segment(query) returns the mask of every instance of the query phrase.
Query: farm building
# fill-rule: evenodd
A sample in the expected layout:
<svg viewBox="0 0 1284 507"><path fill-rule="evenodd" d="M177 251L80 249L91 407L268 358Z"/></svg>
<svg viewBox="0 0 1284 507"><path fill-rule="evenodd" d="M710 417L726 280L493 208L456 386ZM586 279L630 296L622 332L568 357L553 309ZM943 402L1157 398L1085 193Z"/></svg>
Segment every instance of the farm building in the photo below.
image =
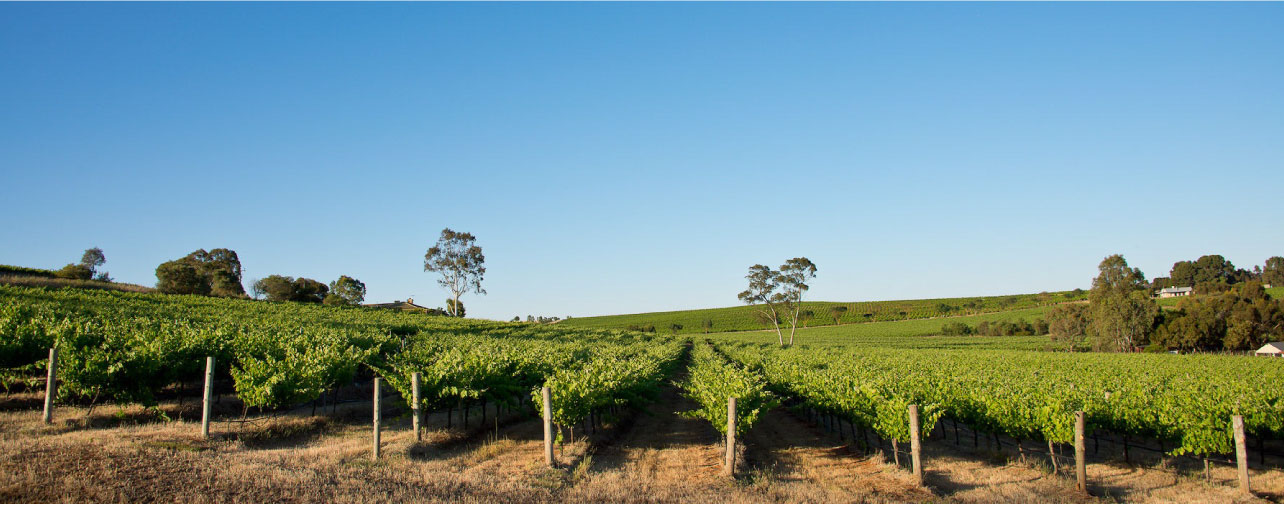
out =
<svg viewBox="0 0 1284 507"><path fill-rule="evenodd" d="M1193 291L1193 287L1170 287L1159 290L1159 298L1165 298L1190 295Z"/></svg>
<svg viewBox="0 0 1284 507"><path fill-rule="evenodd" d="M1284 342L1270 342L1259 348L1255 353L1256 356L1265 356L1284 357Z"/></svg>
<svg viewBox="0 0 1284 507"><path fill-rule="evenodd" d="M413 303L413 298L409 298L405 301L396 301L389 303L363 304L362 307L388 309L404 311L427 312L429 308L420 306Z"/></svg>

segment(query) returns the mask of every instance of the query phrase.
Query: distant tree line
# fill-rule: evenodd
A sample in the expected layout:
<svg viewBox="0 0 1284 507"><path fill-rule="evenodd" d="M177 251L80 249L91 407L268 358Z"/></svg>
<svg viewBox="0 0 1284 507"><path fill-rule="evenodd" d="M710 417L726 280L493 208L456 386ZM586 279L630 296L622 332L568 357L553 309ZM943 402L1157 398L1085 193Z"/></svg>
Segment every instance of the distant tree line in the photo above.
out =
<svg viewBox="0 0 1284 507"><path fill-rule="evenodd" d="M160 264L156 269L157 289L165 293L241 298L247 298L242 279L242 266L236 251L224 248L218 248L208 251L201 249L193 252L184 257ZM348 276L341 276L328 285L309 278L278 275L270 275L250 283L252 298L257 299L264 298L269 301L287 301L317 303L336 305L358 305L364 301L366 290L365 283Z"/></svg>
<svg viewBox="0 0 1284 507"><path fill-rule="evenodd" d="M1284 339L1284 301L1274 299L1267 293L1263 284L1277 285L1284 280L1284 257L1270 257L1263 266L1251 270L1237 269L1220 255L1206 255L1195 261L1181 261L1175 264L1167 277L1157 278L1148 283L1139 269L1129 267L1121 255L1111 255L1099 264L1099 276L1094 278L1088 305L1064 305L1054 308L1047 314L1049 333L1053 342L1084 350L1105 351L1213 351L1254 350L1267 342ZM1195 294L1184 298L1172 309L1161 311L1153 296L1153 290L1171 285L1194 286Z"/></svg>
<svg viewBox="0 0 1284 507"><path fill-rule="evenodd" d="M1041 318L1029 323L1023 317L1014 322L1006 320L992 321L982 321L973 326L960 322L954 322L946 324L942 327L942 334L949 336L977 335L982 336L1030 336L1045 335L1049 333L1049 323Z"/></svg>
<svg viewBox="0 0 1284 507"><path fill-rule="evenodd" d="M541 316L535 317L537 316L527 315L525 322L530 323L537 323L544 324L557 322L563 319L556 316L550 317ZM522 320L519 316L515 316L511 322L521 322ZM652 331L654 331L654 326L652 326ZM569 315L566 319L570 319Z"/></svg>

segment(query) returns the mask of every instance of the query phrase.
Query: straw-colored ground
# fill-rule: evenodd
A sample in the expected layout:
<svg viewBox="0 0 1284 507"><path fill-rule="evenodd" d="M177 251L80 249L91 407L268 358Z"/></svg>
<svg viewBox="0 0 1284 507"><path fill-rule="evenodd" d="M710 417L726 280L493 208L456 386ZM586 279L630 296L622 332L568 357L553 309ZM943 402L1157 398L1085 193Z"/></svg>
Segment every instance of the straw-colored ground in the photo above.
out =
<svg viewBox="0 0 1284 507"><path fill-rule="evenodd" d="M114 408L98 408L91 423L84 420L85 408L59 408L55 425L43 426L31 394L0 397L0 502L245 502L399 502L707 502L902 503L943 502L1261 502L1284 497L1284 472L1254 470L1256 497L1240 496L1234 486L1234 469L1219 466L1210 484L1191 471L1157 470L1093 463L1089 468L1092 497L1075 492L1072 477L1050 475L1047 462L1032 458L1024 462L957 445L939 434L925 442L926 485L916 486L910 474L877 456L863 457L839 437L781 409L768 414L743 439L739 473L735 479L722 476L720 436L706 423L674 415L691 407L671 389L645 413L633 414L604 431L558 450L559 467L551 470L543 466L540 422L512 417L501 423L495 436L493 419L469 428L445 430L445 414L433 414L423 443L416 443L405 416L386 415L381 460L372 462L368 401L342 405L337 415L311 416L307 409L255 425L215 424L216 440L200 441L198 422L156 422L135 408L118 414Z"/></svg>

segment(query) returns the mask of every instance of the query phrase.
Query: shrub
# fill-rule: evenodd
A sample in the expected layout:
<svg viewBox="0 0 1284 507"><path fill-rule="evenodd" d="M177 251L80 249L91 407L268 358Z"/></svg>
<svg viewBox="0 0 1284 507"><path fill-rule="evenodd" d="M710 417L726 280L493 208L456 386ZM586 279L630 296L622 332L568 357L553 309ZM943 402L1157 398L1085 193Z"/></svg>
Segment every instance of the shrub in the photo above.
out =
<svg viewBox="0 0 1284 507"><path fill-rule="evenodd" d="M93 270L86 266L75 264L68 264L56 272L57 277L62 278L80 280L90 280L93 276Z"/></svg>
<svg viewBox="0 0 1284 507"><path fill-rule="evenodd" d="M945 324L942 328L941 333L947 336L961 336L973 334L973 329L965 323L961 322L953 322Z"/></svg>

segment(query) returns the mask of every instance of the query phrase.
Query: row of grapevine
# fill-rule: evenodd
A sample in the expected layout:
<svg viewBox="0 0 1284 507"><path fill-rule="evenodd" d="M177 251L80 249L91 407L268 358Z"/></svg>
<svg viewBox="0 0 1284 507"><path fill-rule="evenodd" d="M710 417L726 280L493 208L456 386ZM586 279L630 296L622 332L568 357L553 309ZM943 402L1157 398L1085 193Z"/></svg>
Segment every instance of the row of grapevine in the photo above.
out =
<svg viewBox="0 0 1284 507"><path fill-rule="evenodd" d="M595 345L596 350L586 361L562 362L542 383L553 391L552 418L555 423L567 426L575 424L604 409L635 405L653 400L680 357L685 346L676 340L652 340L613 344L599 343ZM544 404L538 387L532 387L531 398L541 412Z"/></svg>
<svg viewBox="0 0 1284 507"><path fill-rule="evenodd" d="M1234 357L1097 354L1076 354L991 350L913 350L798 347L784 350L741 344L722 348L731 357L760 369L769 380L819 408L850 418L889 438L906 438L905 405L919 404L924 428L930 428L943 415L981 430L1066 444L1073 440L1073 413L1084 410L1089 426L1121 434L1147 436L1178 443L1171 454L1225 454L1233 451L1231 415L1242 414L1248 433L1263 436L1284 435L1284 397L1275 386L1284 384L1284 372L1273 362Z"/></svg>
<svg viewBox="0 0 1284 507"><path fill-rule="evenodd" d="M503 381L477 387L496 378L514 382L507 394L523 394L533 380L544 378L565 361L582 359L586 342L629 341L647 336L636 333L569 329L427 316L361 308L341 308L291 303L270 303L216 298L69 289L22 288L0 285L0 376L28 375L42 364L50 347L60 350L58 398L100 402L153 404L155 392L173 383L200 378L206 356L216 357L217 377L233 379L237 395L248 406L272 409L316 399L324 390L351 382L362 366L378 371L417 366L440 387L435 403L478 398L478 389L504 390ZM531 357L534 352L559 355L563 362ZM514 358L515 366L497 358Z"/></svg>
<svg viewBox="0 0 1284 507"><path fill-rule="evenodd" d="M767 387L766 380L759 374L745 367L730 363L707 342L699 341L693 348L688 376L680 385L686 396L698 404L699 408L682 415L707 420L721 433L725 435L728 424L728 398L737 398L735 434L743 434L756 422L760 415L777 405L778 399Z"/></svg>

